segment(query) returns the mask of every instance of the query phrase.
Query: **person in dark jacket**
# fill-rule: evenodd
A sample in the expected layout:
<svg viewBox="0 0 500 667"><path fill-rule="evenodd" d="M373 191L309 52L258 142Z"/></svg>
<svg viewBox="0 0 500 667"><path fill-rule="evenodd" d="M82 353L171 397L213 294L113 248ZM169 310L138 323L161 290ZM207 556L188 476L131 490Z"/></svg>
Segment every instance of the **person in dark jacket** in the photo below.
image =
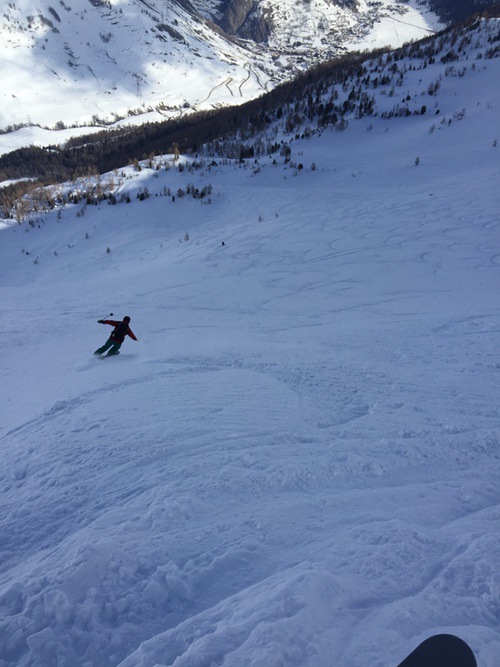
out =
<svg viewBox="0 0 500 667"><path fill-rule="evenodd" d="M121 322L110 320L98 320L98 323L110 325L114 327L114 328L109 338L104 345L94 352L95 355L99 355L109 350L106 356L111 356L119 354L119 350L126 336L128 336L134 340L138 340L132 331L129 326L130 318L131 317L125 316Z"/></svg>

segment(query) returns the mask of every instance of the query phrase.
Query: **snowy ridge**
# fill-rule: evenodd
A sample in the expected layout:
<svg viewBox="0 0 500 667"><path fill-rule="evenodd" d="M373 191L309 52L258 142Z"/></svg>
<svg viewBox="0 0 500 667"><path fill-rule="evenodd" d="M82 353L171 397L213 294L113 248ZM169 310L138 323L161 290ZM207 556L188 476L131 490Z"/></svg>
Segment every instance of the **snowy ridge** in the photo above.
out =
<svg viewBox="0 0 500 667"><path fill-rule="evenodd" d="M471 645L482 667L496 667L500 646L498 627L499 474L498 289L500 248L498 122L500 59L483 57L498 32L498 20L478 24L459 56L469 63L462 75L444 72L455 63L436 61L419 70L416 58L398 62L394 78L403 77L396 97L382 86L366 88L387 116L352 118L342 133L330 125L308 139L284 133L279 138L291 151L243 161L211 156L166 156L104 176L93 188L112 189L118 203L67 204L21 225L6 220L0 230L1 346L4 383L0 419L1 540L0 545L0 662L6 667L37 665L207 666L386 667L398 664L424 637L437 632L457 633ZM111 330L95 322L112 311L117 319L128 313L138 342L126 339L119 358L100 360L91 354ZM414 114L431 84L433 91L427 113ZM409 116L389 113L402 102L413 104Z"/></svg>
<svg viewBox="0 0 500 667"><path fill-rule="evenodd" d="M420 38L441 25L434 14L414 2L403 5L387 0L374 4L361 2L356 12L319 0L305 4L288 1L273 4L274 28L268 42L260 44L247 40L239 40L222 32L209 18L218 19L213 3L196 2L197 13L189 10L189 3L130 0L88 1L21 0L6 6L0 18L0 62L2 66L2 87L0 91L0 130L20 130L0 136L0 154L29 144L44 145L58 143L68 138L68 127L73 127L72 135L79 133L78 126L102 126L117 123L141 123L175 117L190 111L240 104L261 94L309 66L350 49L362 49L385 45L397 47L406 41Z"/></svg>

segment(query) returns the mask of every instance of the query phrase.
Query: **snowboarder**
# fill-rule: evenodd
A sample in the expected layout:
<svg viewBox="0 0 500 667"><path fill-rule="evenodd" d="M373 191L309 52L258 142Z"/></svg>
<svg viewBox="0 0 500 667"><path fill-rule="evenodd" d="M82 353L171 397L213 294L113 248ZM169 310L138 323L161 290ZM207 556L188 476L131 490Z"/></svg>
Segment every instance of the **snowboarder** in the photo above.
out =
<svg viewBox="0 0 500 667"><path fill-rule="evenodd" d="M98 320L98 323L110 325L115 327L106 343L94 352L95 355L100 355L109 350L106 356L111 356L119 354L119 350L124 340L127 335L134 340L138 340L132 331L129 326L130 318L129 316L125 316L121 322L112 320Z"/></svg>

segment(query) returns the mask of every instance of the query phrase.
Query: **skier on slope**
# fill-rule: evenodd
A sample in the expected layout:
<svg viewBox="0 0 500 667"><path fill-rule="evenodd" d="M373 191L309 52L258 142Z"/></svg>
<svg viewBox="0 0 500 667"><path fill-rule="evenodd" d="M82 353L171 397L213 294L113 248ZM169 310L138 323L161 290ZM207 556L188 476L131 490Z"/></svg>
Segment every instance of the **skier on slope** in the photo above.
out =
<svg viewBox="0 0 500 667"><path fill-rule="evenodd" d="M135 335L129 327L130 317L125 316L121 322L112 320L98 320L98 323L110 325L114 327L114 329L105 344L94 352L95 355L103 354L105 351L109 350L106 356L111 356L119 354L119 350L124 340L127 335L134 340L138 340Z"/></svg>

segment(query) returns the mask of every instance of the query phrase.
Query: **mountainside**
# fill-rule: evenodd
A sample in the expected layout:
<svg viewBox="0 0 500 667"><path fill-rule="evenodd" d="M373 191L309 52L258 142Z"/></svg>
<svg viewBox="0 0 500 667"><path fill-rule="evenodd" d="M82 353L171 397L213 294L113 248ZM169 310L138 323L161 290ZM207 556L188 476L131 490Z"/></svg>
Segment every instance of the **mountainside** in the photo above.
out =
<svg viewBox="0 0 500 667"><path fill-rule="evenodd" d="M2 71L2 86L0 92L0 131L33 124L61 130L67 126L127 122L141 122L179 115L187 111L236 104L251 99L313 64L351 49L386 45L399 46L405 41L427 35L442 24L419 2L401 4L388 0L377 2L316 0L309 2L286 0L279 2L244 0L218 3L213 0L61 0L19 0L5 5L0 20L0 60ZM0 137L0 152L31 143L29 129L16 137Z"/></svg>
<svg viewBox="0 0 500 667"><path fill-rule="evenodd" d="M289 133L301 128L305 119L322 127L331 125L343 130L351 118L405 116L420 114L442 114L435 96L442 83L443 77L462 77L471 67L468 50L475 21L469 21L462 25L451 27L437 35L389 52L347 54L343 57L323 63L266 94L239 107L237 113L234 107L186 115L182 118L132 127L124 125L103 131L96 127L91 134L82 127L82 136L72 138L63 146L21 148L0 157L0 206L6 215L24 216L25 202L17 206L16 199L39 183L49 184L90 173L102 173L156 154L180 150L197 154L207 142L222 148L225 155L248 157L262 152L260 139L256 150L252 138L269 126L275 129L278 125ZM407 66L403 63L409 58L416 61L410 70L436 72L433 83L427 84L427 77L407 83ZM490 60L498 55L496 37L493 33L488 39L488 48L476 56L477 60ZM47 131L32 128L33 143L42 146L47 140ZM491 9L488 16L498 16L499 11ZM452 122L462 113L456 108ZM268 138L269 146L275 146L276 142ZM439 118L441 125L447 119ZM442 53L448 43L449 50Z"/></svg>
<svg viewBox="0 0 500 667"><path fill-rule="evenodd" d="M493 5L499 3L489 0L429 0L428 5L445 21L459 22L464 20L473 14Z"/></svg>
<svg viewBox="0 0 500 667"><path fill-rule="evenodd" d="M379 10L383 8L383 2L366 2L362 0L325 0L307 1L289 0L278 2L271 0L224 0L208 3L203 0L191 0L200 12L206 14L228 33L258 42L265 41L283 47L293 47L298 36L293 30L293 23L297 24L298 32L313 39L318 38L325 44L342 38L342 27L352 27L353 21L378 21L380 17ZM427 8L439 15L447 22L461 22L474 13L493 4L492 0L422 0L416 3L409 3L402 0L394 10L394 18L399 12L404 21L408 3L423 11ZM305 26L312 27L312 31L304 30ZM345 20L347 16L352 24Z"/></svg>
<svg viewBox="0 0 500 667"><path fill-rule="evenodd" d="M52 187L30 200L41 209L0 224L0 334L2 385L0 413L0 662L3 667L63 666L169 667L394 667L424 638L438 632L457 634L471 646L481 667L497 667L500 650L498 604L500 401L498 333L500 118L500 19L482 20L347 70L304 79L300 90L231 134L188 155L172 153ZM99 358L93 355L113 330L106 322L127 316L138 341L127 338L117 358Z"/></svg>

